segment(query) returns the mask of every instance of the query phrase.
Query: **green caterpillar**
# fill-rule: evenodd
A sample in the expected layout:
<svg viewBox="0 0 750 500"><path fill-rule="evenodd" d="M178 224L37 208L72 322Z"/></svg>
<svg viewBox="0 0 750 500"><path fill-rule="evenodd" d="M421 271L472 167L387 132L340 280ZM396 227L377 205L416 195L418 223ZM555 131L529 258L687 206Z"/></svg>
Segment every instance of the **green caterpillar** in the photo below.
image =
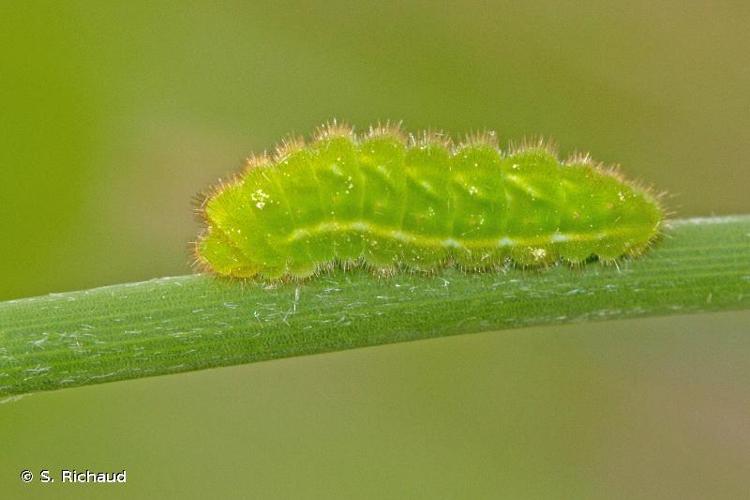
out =
<svg viewBox="0 0 750 500"><path fill-rule="evenodd" d="M511 262L524 266L545 266L561 260L576 264L595 256L605 262L642 253L658 235L663 216L661 205L648 191L591 162L587 157L575 157L563 163L542 142L502 153L489 132L455 145L438 133L406 137L398 127L378 127L361 136L336 123L320 128L310 145L298 140L283 143L273 158L265 155L249 159L247 169L233 180L215 188L200 207L207 226L196 245L196 260L202 268L230 277L275 279L308 277L339 262L346 268L360 264L384 274L403 269L430 272L451 264L468 271L497 270Z"/></svg>

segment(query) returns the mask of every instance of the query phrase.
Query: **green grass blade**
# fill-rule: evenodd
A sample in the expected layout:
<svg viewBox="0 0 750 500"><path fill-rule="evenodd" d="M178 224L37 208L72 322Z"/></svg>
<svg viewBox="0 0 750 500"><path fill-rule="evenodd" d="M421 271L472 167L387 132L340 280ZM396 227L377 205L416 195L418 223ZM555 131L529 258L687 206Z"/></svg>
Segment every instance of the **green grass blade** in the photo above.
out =
<svg viewBox="0 0 750 500"><path fill-rule="evenodd" d="M750 308L750 216L673 220L654 249L641 258L619 262L619 268L593 263L576 270L562 265L545 271L511 270L505 273L466 274L451 269L436 277L403 274L379 280L362 271L346 272L338 271L304 283L270 287L246 283L230 282L203 275L174 277L0 303L0 394L10 395L286 357L396 342L533 325Z"/></svg>

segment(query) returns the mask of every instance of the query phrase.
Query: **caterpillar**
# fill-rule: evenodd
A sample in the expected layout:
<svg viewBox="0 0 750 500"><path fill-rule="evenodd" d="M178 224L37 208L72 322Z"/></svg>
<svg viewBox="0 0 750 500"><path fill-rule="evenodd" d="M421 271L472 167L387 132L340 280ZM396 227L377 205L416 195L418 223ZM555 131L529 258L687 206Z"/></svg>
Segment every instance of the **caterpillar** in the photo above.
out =
<svg viewBox="0 0 750 500"><path fill-rule="evenodd" d="M577 265L595 257L605 262L643 253L658 235L664 211L650 191L624 179L620 174L579 155L561 163L552 148L540 141L501 151L492 132L477 134L456 145L441 133L405 134L399 126L377 126L362 134L355 134L352 128L335 122L320 127L309 144L301 139L285 140L273 155L252 156L242 173L210 190L199 209L206 225L195 246L196 262L202 269L230 277L274 280L309 277L338 263L345 268L362 265L385 275L400 270L431 272L451 264L467 271L494 271L513 263L523 267L546 266L562 261Z"/></svg>

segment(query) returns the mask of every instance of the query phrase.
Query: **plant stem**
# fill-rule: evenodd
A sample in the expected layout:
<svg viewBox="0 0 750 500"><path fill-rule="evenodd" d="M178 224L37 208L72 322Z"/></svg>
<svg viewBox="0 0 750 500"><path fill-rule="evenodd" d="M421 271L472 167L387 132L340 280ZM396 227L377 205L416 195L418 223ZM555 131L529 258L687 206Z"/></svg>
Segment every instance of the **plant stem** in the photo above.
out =
<svg viewBox="0 0 750 500"><path fill-rule="evenodd" d="M75 386L381 344L534 325L750 308L750 215L679 220L669 222L662 239L646 255L611 266L593 263L575 269L562 265L544 270L511 269L501 273L470 274L448 269L436 276L405 274L379 279L362 270L333 272L305 282L273 286L228 281L204 275L188 275L0 303L0 394L8 395Z"/></svg>

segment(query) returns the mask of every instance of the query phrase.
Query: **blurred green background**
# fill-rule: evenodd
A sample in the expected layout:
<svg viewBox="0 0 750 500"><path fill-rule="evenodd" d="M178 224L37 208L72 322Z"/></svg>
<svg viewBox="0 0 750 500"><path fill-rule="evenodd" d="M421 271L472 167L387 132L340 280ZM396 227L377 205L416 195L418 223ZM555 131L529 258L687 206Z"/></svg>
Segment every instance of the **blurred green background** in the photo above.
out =
<svg viewBox="0 0 750 500"><path fill-rule="evenodd" d="M403 120L406 129L440 128L457 136L476 129L497 129L502 141L540 134L555 139L564 155L581 149L670 194L666 204L679 216L750 213L750 96L750 4L741 1L335 2L0 2L0 300L190 272L187 246L198 230L190 210L193 195L239 167L246 154L268 148L288 133L308 134L321 122L336 117L362 128L378 120ZM0 495L4 498L126 497L237 498L741 498L750 490L750 313L725 314L521 330L414 343L33 395L0 405ZM21 468L129 469L127 486L25 485L17 478Z"/></svg>

